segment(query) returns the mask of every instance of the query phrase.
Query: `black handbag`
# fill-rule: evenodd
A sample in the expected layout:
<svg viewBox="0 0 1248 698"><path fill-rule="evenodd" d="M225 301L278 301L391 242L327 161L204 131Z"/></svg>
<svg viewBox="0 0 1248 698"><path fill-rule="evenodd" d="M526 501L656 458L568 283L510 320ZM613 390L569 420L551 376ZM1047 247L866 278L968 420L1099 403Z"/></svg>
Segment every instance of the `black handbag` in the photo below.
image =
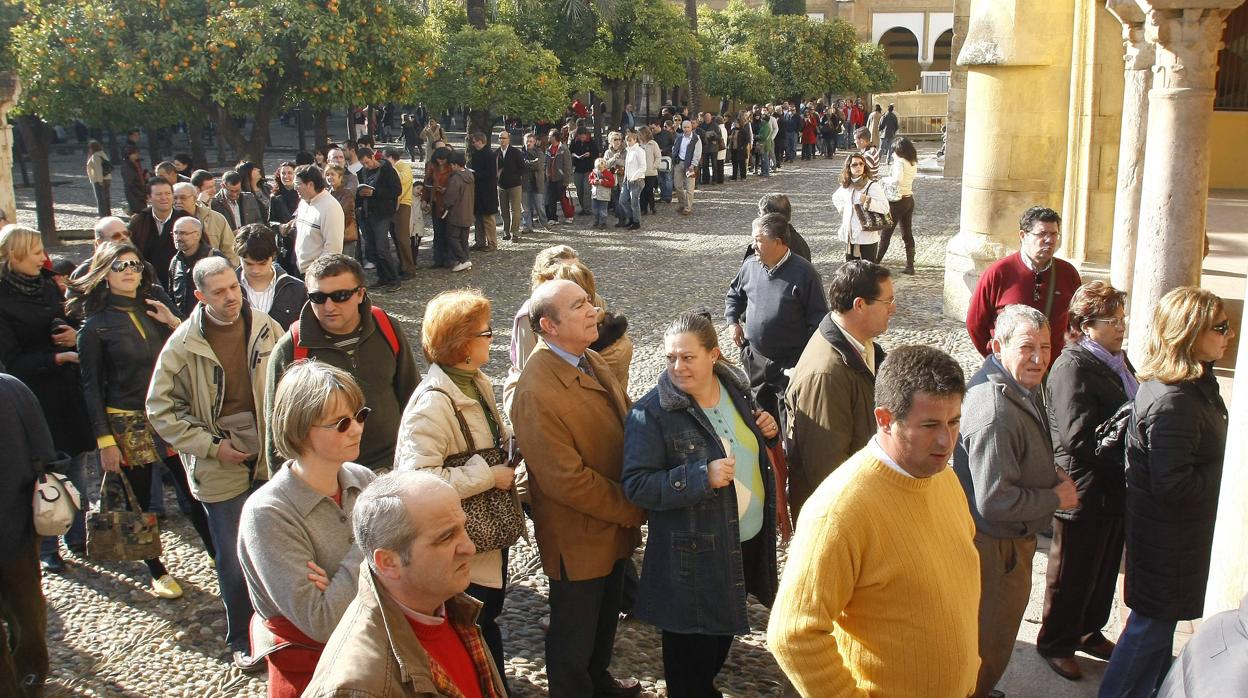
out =
<svg viewBox="0 0 1248 698"><path fill-rule="evenodd" d="M478 552L503 549L515 543L526 531L523 513L514 487L504 490L493 487L487 491L462 500L461 505L466 515L466 529ZM478 450L465 419L449 394L437 388L427 389L447 395L469 450L446 457L442 466L446 468L462 467L473 455L480 455L489 466L501 465L508 462L508 454L503 448L496 446Z"/></svg>
<svg viewBox="0 0 1248 698"><path fill-rule="evenodd" d="M106 490L109 479L115 473L105 472L101 482L100 510L87 513L86 521L87 543L88 556L92 559L114 561L154 559L160 557L162 550L159 525L155 514L142 511L137 498L128 478L123 475L119 476L131 509L127 511L110 509L109 498Z"/></svg>

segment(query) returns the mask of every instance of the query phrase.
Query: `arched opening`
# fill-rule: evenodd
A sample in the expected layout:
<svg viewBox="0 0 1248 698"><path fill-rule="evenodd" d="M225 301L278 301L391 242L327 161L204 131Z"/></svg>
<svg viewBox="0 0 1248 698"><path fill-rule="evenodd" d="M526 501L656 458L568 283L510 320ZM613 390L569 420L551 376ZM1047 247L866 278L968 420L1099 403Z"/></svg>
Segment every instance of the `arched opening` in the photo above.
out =
<svg viewBox="0 0 1248 698"><path fill-rule="evenodd" d="M935 71L947 71L951 70L951 59L953 35L953 30L947 30L937 38L933 50L932 61L930 70Z"/></svg>
<svg viewBox="0 0 1248 698"><path fill-rule="evenodd" d="M920 81L919 50L918 38L909 30L901 27L895 27L890 29L881 36L879 43L883 49L897 78L894 89L899 91L918 90Z"/></svg>

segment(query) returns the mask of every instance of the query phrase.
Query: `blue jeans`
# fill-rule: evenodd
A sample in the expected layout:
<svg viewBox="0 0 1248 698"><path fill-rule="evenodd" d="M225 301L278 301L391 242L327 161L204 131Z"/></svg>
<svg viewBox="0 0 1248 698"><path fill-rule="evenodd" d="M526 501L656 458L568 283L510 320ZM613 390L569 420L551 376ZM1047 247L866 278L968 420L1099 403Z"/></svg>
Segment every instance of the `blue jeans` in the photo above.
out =
<svg viewBox="0 0 1248 698"><path fill-rule="evenodd" d="M619 203L616 208L621 220L628 220L635 223L640 223L641 214L640 201L641 190L644 186L644 180L629 181L625 180L622 186Z"/></svg>
<svg viewBox="0 0 1248 698"><path fill-rule="evenodd" d="M1114 650L1098 693L1099 698L1148 698L1153 695L1164 679L1172 661L1173 641L1177 621L1153 619L1132 610L1122 634Z"/></svg>
<svg viewBox="0 0 1248 698"><path fill-rule="evenodd" d="M364 243L365 257L376 265L378 276L378 283L382 285L397 283L399 279L397 259L390 243L390 228L393 221L393 215L387 216L380 216L368 215L363 219L364 225L361 233Z"/></svg>
<svg viewBox="0 0 1248 698"><path fill-rule="evenodd" d="M522 210L521 231L531 232L533 228L546 223L544 208L544 193L533 190L524 190L522 194Z"/></svg>
<svg viewBox="0 0 1248 698"><path fill-rule="evenodd" d="M237 543L242 509L248 497L259 483L253 483L249 490L225 501L212 503L203 503L212 537L217 549L216 569L222 600L225 606L227 619L227 643L232 651L249 652L249 639L248 628L253 609L246 583L238 558Z"/></svg>
<svg viewBox="0 0 1248 698"><path fill-rule="evenodd" d="M671 203L673 192L673 179L671 169L664 171L659 171L658 176L659 180L660 198L664 203Z"/></svg>
<svg viewBox="0 0 1248 698"><path fill-rule="evenodd" d="M609 200L605 200L593 199L594 224L605 225L608 218L608 210Z"/></svg>
<svg viewBox="0 0 1248 698"><path fill-rule="evenodd" d="M433 266L438 267L442 267L451 266L448 242L448 233L446 220L443 218L434 218L432 222L433 234L432 248Z"/></svg>
<svg viewBox="0 0 1248 698"><path fill-rule="evenodd" d="M786 132L785 154L785 158L791 161L796 157L796 148L798 136L799 134L795 132Z"/></svg>
<svg viewBox="0 0 1248 698"><path fill-rule="evenodd" d="M893 138L881 137L881 145L879 153L879 162L881 165L886 164L891 164L893 156L892 150Z"/></svg>
<svg viewBox="0 0 1248 698"><path fill-rule="evenodd" d="M86 475L90 466L98 462L98 451L85 451L70 459L65 475L78 490L82 498L82 507L75 517L68 532L63 537L67 546L78 548L85 547L86 542L85 525L85 511L89 506L87 499ZM40 541L40 559L53 559L59 557L57 537L42 537Z"/></svg>

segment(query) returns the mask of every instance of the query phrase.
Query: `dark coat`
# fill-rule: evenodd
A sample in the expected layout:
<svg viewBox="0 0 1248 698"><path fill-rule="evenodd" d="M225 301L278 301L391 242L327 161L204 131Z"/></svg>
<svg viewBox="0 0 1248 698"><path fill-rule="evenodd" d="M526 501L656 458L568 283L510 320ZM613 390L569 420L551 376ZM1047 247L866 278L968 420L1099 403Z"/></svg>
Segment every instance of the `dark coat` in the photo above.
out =
<svg viewBox="0 0 1248 698"><path fill-rule="evenodd" d="M125 157L119 168L122 176L124 192L129 211L134 214L142 211L146 206L147 197L146 182L149 176L140 163L133 162Z"/></svg>
<svg viewBox="0 0 1248 698"><path fill-rule="evenodd" d="M1219 393L1210 363L1201 378L1168 385L1152 380L1143 383L1135 399L1133 419L1128 430L1125 516L1126 550L1125 602L1130 608L1150 618L1165 620L1194 619L1203 614L1228 427L1228 411Z"/></svg>
<svg viewBox="0 0 1248 698"><path fill-rule="evenodd" d="M244 191L240 192L238 204L240 220L236 220L234 215L228 203L226 203L227 193L223 187L211 200L211 208L223 216L233 231L237 231L241 227L248 224L266 222L266 217L255 194Z"/></svg>
<svg viewBox="0 0 1248 698"><path fill-rule="evenodd" d="M202 238L201 242L195 254L188 257L179 251L169 263L168 272L169 285L167 289L171 298L176 306L175 313L183 317L188 317L199 302L194 294L195 288L192 274L195 264L201 260L211 256L225 258L224 254L213 248Z"/></svg>
<svg viewBox="0 0 1248 698"><path fill-rule="evenodd" d="M278 224L283 224L293 220L296 211L301 200L296 190L275 188L269 200L269 213L268 218L271 223Z"/></svg>
<svg viewBox="0 0 1248 698"><path fill-rule="evenodd" d="M393 165L388 160L381 158L379 167L372 169L365 167L359 171L360 183L375 187L371 197L362 197L357 193L356 209L365 217L385 218L394 215L397 209L398 200L402 192L402 183Z"/></svg>
<svg viewBox="0 0 1248 698"><path fill-rule="evenodd" d="M622 482L627 499L646 510L649 534L634 614L639 619L671 632L722 635L748 634L747 591L769 606L774 600L777 585L775 483L764 437L756 426L747 396L749 388L745 375L718 363L715 372L756 439L765 492L764 523L759 535L763 550L755 569L745 570L740 541L737 498L734 487L710 488L708 463L726 456L721 441L701 408L673 384L666 370L660 374L657 386L635 404L626 422Z"/></svg>
<svg viewBox="0 0 1248 698"><path fill-rule="evenodd" d="M445 219L448 225L454 225L460 227L472 227L474 223L474 200L476 196L476 188L474 184L474 173L466 168L452 173L447 183L446 190L443 200L447 213Z"/></svg>
<svg viewBox="0 0 1248 698"><path fill-rule="evenodd" d="M507 189L521 186L522 180L527 172L525 159L521 148L514 146L509 146L505 152L500 149L495 152L495 162L498 175L497 187Z"/></svg>
<svg viewBox="0 0 1248 698"><path fill-rule="evenodd" d="M498 183L496 159L494 152L487 146L479 150L472 151L469 166L474 178L475 195L473 210L474 215L490 215L499 211L497 187Z"/></svg>
<svg viewBox="0 0 1248 698"><path fill-rule="evenodd" d="M1085 515L1092 516L1121 517L1122 513L1125 485L1122 454L1096 455L1097 439L1095 433L1097 427L1108 420L1129 399L1120 379L1112 369L1085 348L1076 344L1068 344L1054 363L1047 381L1049 397L1050 423L1056 461L1074 480L1079 496L1079 504L1072 509L1056 511L1056 517L1074 521Z"/></svg>
<svg viewBox="0 0 1248 698"><path fill-rule="evenodd" d="M31 542L35 535L32 503L35 480L40 471L40 464L50 464L56 456L51 435L41 413L39 404L30 390L14 376L0 373L0 399L6 408L0 412L0 443L4 443L5 453L4 467L0 467L0 566L8 566Z"/></svg>
<svg viewBox="0 0 1248 698"><path fill-rule="evenodd" d="M51 335L53 320L59 320L74 328L80 323L67 316L59 289L45 270L39 296L32 297L21 294L0 281L0 359L5 371L22 381L37 397L57 449L72 455L95 449L95 443L83 401L78 365L73 363L56 365L55 354L75 349L55 347Z"/></svg>
<svg viewBox="0 0 1248 698"><path fill-rule="evenodd" d="M174 223L180 218L189 215L183 210L175 208L170 217L163 227L158 227L150 207L132 215L128 225L132 244L140 251L144 260L150 263L156 271L156 281L164 288L168 289L168 273L169 265L177 251L173 243L172 231Z"/></svg>
<svg viewBox="0 0 1248 698"><path fill-rule="evenodd" d="M574 173L588 173L594 169L594 163L600 152L597 143L591 138L583 141L578 135L568 144L569 156L576 155L581 157L571 157Z"/></svg>
<svg viewBox="0 0 1248 698"><path fill-rule="evenodd" d="M293 323L298 319L307 299L307 291L304 283L284 272L281 266L275 263L275 278L273 282L276 286L272 303L267 315L280 325L283 331L288 330ZM241 284L243 277L243 268L241 266L235 269Z"/></svg>

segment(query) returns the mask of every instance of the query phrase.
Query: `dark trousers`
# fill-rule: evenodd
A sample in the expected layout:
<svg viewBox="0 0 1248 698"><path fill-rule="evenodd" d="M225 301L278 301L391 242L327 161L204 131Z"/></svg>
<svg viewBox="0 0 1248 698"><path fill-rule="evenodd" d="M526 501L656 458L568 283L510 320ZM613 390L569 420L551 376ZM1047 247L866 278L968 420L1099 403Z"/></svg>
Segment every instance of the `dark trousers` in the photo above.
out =
<svg viewBox="0 0 1248 698"><path fill-rule="evenodd" d="M724 181L724 177L725 159L713 158L712 161L712 181L716 184L722 184Z"/></svg>
<svg viewBox="0 0 1248 698"><path fill-rule="evenodd" d="M711 183L713 163L715 159L714 153L704 151L702 157L702 162L699 170L698 183L705 185Z"/></svg>
<svg viewBox="0 0 1248 698"><path fill-rule="evenodd" d="M907 266L913 266L915 243L912 230L912 221L915 204L913 196L904 196L898 201L889 203L893 224L880 232L880 238L876 260L881 263L888 250L894 231L900 226L903 240L907 254Z"/></svg>
<svg viewBox="0 0 1248 698"><path fill-rule="evenodd" d="M1047 657L1071 657L1084 638L1097 635L1109 620L1116 582L1124 547L1124 524L1121 516L1085 516L1076 520L1054 519L1052 542L1048 558L1046 594L1041 626L1036 645L1040 654Z"/></svg>
<svg viewBox="0 0 1248 698"><path fill-rule="evenodd" d="M561 569L562 580L549 580L550 623L545 642L549 695L553 698L589 698L598 690L606 689L613 684L609 671L621 604L621 595L627 560L618 560L608 575L590 580L566 581L566 570Z"/></svg>
<svg viewBox="0 0 1248 698"><path fill-rule="evenodd" d="M732 163L732 171L731 180L745 180L747 173L747 162L749 151L745 147L730 151Z"/></svg>
<svg viewBox="0 0 1248 698"><path fill-rule="evenodd" d="M0 565L0 662L0 695L17 697L39 695L49 670L49 655L46 644L47 613L41 586L41 575L38 552L39 538L33 535L14 557Z"/></svg>
<svg viewBox="0 0 1248 698"><path fill-rule="evenodd" d="M864 259L870 261L875 261L878 257L878 243L866 245L848 245L844 260L849 261L856 259Z"/></svg>
<svg viewBox="0 0 1248 698"><path fill-rule="evenodd" d="M561 180L557 181L551 181L547 183L545 206L547 219L552 222L556 222L560 219L561 213L561 203L563 195L566 193L566 184Z"/></svg>
<svg viewBox="0 0 1248 698"><path fill-rule="evenodd" d="M242 509L247 499L258 483L254 483L249 490L232 498L219 502L202 504L214 540L220 541L215 564L222 601L226 609L227 628L226 641L232 651L249 652L249 625L253 610L245 579L237 554L237 543Z"/></svg>
<svg viewBox="0 0 1248 698"><path fill-rule="evenodd" d="M722 698L722 693L714 687L714 682L728 655L734 639L733 635L682 634L662 631L662 649L664 672L667 685L667 695L671 698Z"/></svg>
<svg viewBox="0 0 1248 698"><path fill-rule="evenodd" d="M502 577L504 586L498 589L471 583L465 592L483 604L478 616L477 621L485 643L497 668L500 677L506 682L504 651L501 630L496 620L501 613L505 600L508 563L508 550L504 548L502 552Z"/></svg>
<svg viewBox="0 0 1248 698"><path fill-rule="evenodd" d="M655 176L646 176L644 180L644 187L642 190L640 203L643 212L656 213L656 199L655 194L659 187L658 176Z"/></svg>
<svg viewBox="0 0 1248 698"><path fill-rule="evenodd" d="M166 470L172 477L180 504L184 502L187 516L201 540L208 555L215 560L218 553L204 507L191 493L185 467L178 455L174 454L163 461ZM156 479L158 472L154 463L153 468L152 479Z"/></svg>
<svg viewBox="0 0 1248 698"><path fill-rule="evenodd" d="M836 144L836 140L834 136L825 136L823 139L823 156L830 159L835 157Z"/></svg>
<svg viewBox="0 0 1248 698"><path fill-rule="evenodd" d="M432 253L432 263L434 267L445 267L453 265L450 255L448 226L445 218L435 217L432 221L433 232Z"/></svg>
<svg viewBox="0 0 1248 698"><path fill-rule="evenodd" d="M803 142L801 158L803 160L812 160L815 154L815 143L807 143Z"/></svg>
<svg viewBox="0 0 1248 698"><path fill-rule="evenodd" d="M100 183L93 183L93 187L97 208L97 212L100 217L111 216L111 180L106 180Z"/></svg>
<svg viewBox="0 0 1248 698"><path fill-rule="evenodd" d="M378 276L378 283L383 286L399 282L399 273L398 262L391 248L390 231L394 218L393 214L388 216L369 215L363 218L363 225L360 229L361 238L364 243L365 257L375 264Z"/></svg>
<svg viewBox="0 0 1248 698"><path fill-rule="evenodd" d="M1173 644L1176 621L1150 618L1132 610L1106 670L1098 694L1099 698L1150 698L1165 679L1173 660Z"/></svg>

